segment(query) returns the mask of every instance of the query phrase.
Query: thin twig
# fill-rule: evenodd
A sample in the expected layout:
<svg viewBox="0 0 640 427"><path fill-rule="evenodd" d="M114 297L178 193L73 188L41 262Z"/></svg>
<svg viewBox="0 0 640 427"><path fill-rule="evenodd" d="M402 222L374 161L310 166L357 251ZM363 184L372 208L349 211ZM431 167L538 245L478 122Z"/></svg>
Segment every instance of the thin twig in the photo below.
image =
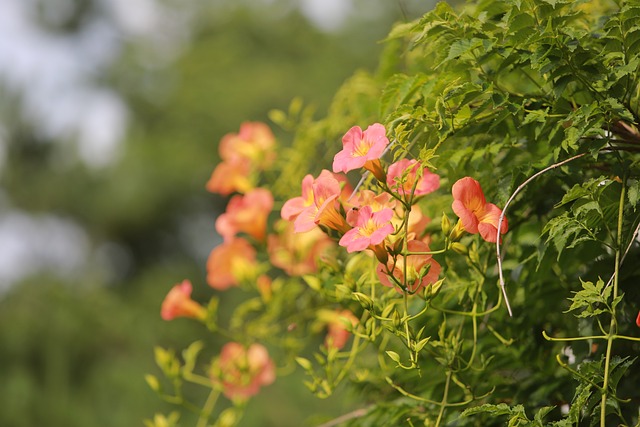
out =
<svg viewBox="0 0 640 427"><path fill-rule="evenodd" d="M500 242L501 238L500 233L501 227L508 207L518 193L533 180L539 176L551 170L561 166L586 155L586 153L580 154L551 165L533 175L517 187L506 203L499 218L496 235L497 235L496 246L497 261L499 272L499 281L502 293L504 297L506 306L510 317L513 317L512 311L506 291L504 278L502 268L502 261L500 249Z"/></svg>
<svg viewBox="0 0 640 427"><path fill-rule="evenodd" d="M368 170L364 172L360 180L357 184L353 191L349 197L347 201L350 201L357 192L369 175L370 173Z"/></svg>
<svg viewBox="0 0 640 427"><path fill-rule="evenodd" d="M368 170L363 173L363 174L360 180L349 197L347 201L350 201L357 192L358 190L362 185L368 176L369 176L370 172ZM397 141L395 138L385 149L380 156L381 159L391 148Z"/></svg>
<svg viewBox="0 0 640 427"><path fill-rule="evenodd" d="M333 419L327 422L317 426L318 427L334 427L352 419L359 418L367 414L371 408L370 406L366 408L361 408L348 413Z"/></svg>

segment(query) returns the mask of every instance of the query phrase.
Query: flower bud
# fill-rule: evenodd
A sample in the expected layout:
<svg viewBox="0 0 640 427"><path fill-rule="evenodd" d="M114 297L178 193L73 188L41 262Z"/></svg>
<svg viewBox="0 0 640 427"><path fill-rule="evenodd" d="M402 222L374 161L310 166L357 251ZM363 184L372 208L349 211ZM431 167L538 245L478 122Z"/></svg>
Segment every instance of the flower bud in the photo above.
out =
<svg viewBox="0 0 640 427"><path fill-rule="evenodd" d="M442 231L445 236L449 234L451 227L451 223L449 219L446 214L443 213L443 215L441 221L441 227Z"/></svg>
<svg viewBox="0 0 640 427"><path fill-rule="evenodd" d="M458 241L464 234L466 232L463 225L461 221L458 221L455 226L452 230L449 237L451 241Z"/></svg>
<svg viewBox="0 0 640 427"><path fill-rule="evenodd" d="M423 293L425 300L429 300L433 298L438 295L442 287L444 280L445 279L441 279L436 282L424 288Z"/></svg>
<svg viewBox="0 0 640 427"><path fill-rule="evenodd" d="M358 292L354 292L353 297L360 303L362 307L368 310L372 309L374 305L373 300L368 296L362 293Z"/></svg>
<svg viewBox="0 0 640 427"><path fill-rule="evenodd" d="M383 243L381 243L377 245L372 245L368 248L372 249L378 261L383 264L386 264L388 260L388 253L386 248Z"/></svg>
<svg viewBox="0 0 640 427"><path fill-rule="evenodd" d="M455 252L461 255L466 255L468 252L468 248L464 245L458 242L452 242L449 247Z"/></svg>
<svg viewBox="0 0 640 427"><path fill-rule="evenodd" d="M401 328L403 324L402 319L400 315L397 310L394 310L391 316L393 324L396 329L400 329Z"/></svg>
<svg viewBox="0 0 640 427"><path fill-rule="evenodd" d="M477 243L473 242L468 252L469 259L473 262L479 265L480 263L480 259L476 244Z"/></svg>

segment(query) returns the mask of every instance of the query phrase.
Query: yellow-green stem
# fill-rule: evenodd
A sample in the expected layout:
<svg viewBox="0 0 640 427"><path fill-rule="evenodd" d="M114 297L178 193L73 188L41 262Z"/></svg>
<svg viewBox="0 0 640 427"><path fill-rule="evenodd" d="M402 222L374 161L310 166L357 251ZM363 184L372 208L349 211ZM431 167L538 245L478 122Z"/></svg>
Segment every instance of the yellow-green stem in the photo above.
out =
<svg viewBox="0 0 640 427"><path fill-rule="evenodd" d="M610 372L610 365L613 342L617 332L616 307L612 305L609 332L607 335L607 346L605 356L605 365L601 403L600 426L605 427L606 409L606 404L609 392L608 387ZM626 176L622 181L622 186L619 204L617 227L614 280L613 283L613 302L617 298L618 294L619 274L622 251L622 232L624 208L624 202L626 195Z"/></svg>
<svg viewBox="0 0 640 427"><path fill-rule="evenodd" d="M445 409L447 407L447 403L450 383L452 374L450 368L447 372L446 378L445 387L438 417L436 422L435 427L439 427L444 415Z"/></svg>
<svg viewBox="0 0 640 427"><path fill-rule="evenodd" d="M220 393L217 389L212 389L203 407L197 422L196 427L206 427L210 416L214 408Z"/></svg>

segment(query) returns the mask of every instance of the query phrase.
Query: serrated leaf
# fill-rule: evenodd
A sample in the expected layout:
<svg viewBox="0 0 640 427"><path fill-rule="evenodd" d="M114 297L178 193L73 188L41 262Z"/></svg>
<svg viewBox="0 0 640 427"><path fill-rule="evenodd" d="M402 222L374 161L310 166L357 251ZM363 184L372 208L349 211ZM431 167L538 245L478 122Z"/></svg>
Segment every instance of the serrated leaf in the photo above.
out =
<svg viewBox="0 0 640 427"><path fill-rule="evenodd" d="M462 39L454 41L451 45L449 49L448 55L441 63L436 66L436 68L440 67L443 64L453 59L456 59L470 52L483 46L483 39L473 38L471 39Z"/></svg>
<svg viewBox="0 0 640 427"><path fill-rule="evenodd" d="M534 417L534 421L538 422L541 427L543 424L543 420L549 413L555 409L555 406L548 406L542 408L536 413Z"/></svg>
<svg viewBox="0 0 640 427"><path fill-rule="evenodd" d="M408 76L404 74L396 74L389 79L386 86L383 91L380 101L380 112L381 116L385 116L400 105L407 104L410 99L417 91L421 87L426 83L427 78L423 73L418 73L412 76Z"/></svg>
<svg viewBox="0 0 640 427"><path fill-rule="evenodd" d="M522 123L523 125L530 124L536 122L541 123L545 123L547 119L548 115L548 114L547 110L531 110L533 111L528 111Z"/></svg>
<svg viewBox="0 0 640 427"><path fill-rule="evenodd" d="M632 358L626 357L622 358L615 356L612 360L610 366L610 371L609 386L613 393L615 394L617 387L619 382L622 377L636 360L637 357Z"/></svg>
<svg viewBox="0 0 640 427"><path fill-rule="evenodd" d="M468 416L482 413L486 413L495 416L505 415L509 415L512 413L512 409L505 403L501 403L497 405L489 404L484 404L479 406L468 408L461 413L461 417L465 417Z"/></svg>

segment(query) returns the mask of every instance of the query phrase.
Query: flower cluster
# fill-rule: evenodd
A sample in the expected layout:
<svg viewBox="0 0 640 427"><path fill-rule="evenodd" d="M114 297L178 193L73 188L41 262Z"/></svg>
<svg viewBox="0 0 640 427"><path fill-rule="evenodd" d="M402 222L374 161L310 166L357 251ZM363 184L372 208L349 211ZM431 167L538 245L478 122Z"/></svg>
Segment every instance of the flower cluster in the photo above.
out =
<svg viewBox="0 0 640 427"><path fill-rule="evenodd" d="M334 156L333 173L324 169L317 178L307 175L302 182L302 195L286 201L281 211L282 219L293 222L295 232L302 233L317 229L332 230L339 236L338 243L349 253L371 250L380 263L376 270L381 284L395 288L400 292L415 293L438 281L442 266L433 258L434 253L429 247L429 238L424 232L424 226L429 222L416 203L417 199L437 191L441 185L439 176L414 159L401 159L385 168L381 158L391 145L383 125L376 122L364 131L358 126L352 127L342 138L343 149ZM461 218L459 228L472 234L479 233L487 242L496 242L497 225L501 210L493 204L487 203L479 184L469 176L455 183L452 190L454 199L453 210ZM344 194L346 177L337 173L345 173L362 168L373 174L383 191L379 194L367 189L358 191L345 198ZM505 219L500 230L503 235L508 227Z"/></svg>
<svg viewBox="0 0 640 427"><path fill-rule="evenodd" d="M269 221L275 202L269 189L258 186L260 176L275 160L275 140L269 128L262 123L243 123L238 134L225 135L220 144L221 162L215 169L207 185L209 191L230 197L225 212L216 219L215 227L223 242L211 250L207 263L207 284L218 292L234 287L244 287L257 291L265 305L274 295L274 277L283 274L290 276L314 275L321 262L335 260L337 248L342 247L347 254L370 251L378 262L374 273L381 285L395 289L398 293L410 295L425 291L438 292L443 267L435 257L452 247L464 232L479 233L484 240L496 243L501 209L486 201L478 182L467 176L453 184L453 211L461 218L454 230L443 230L445 248L434 251L426 227L431 222L417 202L440 189L440 177L417 160L404 158L386 166L382 157L391 146L384 125L376 123L363 130L355 125L342 137L343 149L334 156L332 171L324 169L316 176L309 174L302 179L300 195L283 202L278 221ZM275 365L264 346L250 336L245 339L249 346L234 341L225 344L209 370L211 384L234 402L244 401L275 380ZM317 323L326 331L324 349L338 352L345 347L351 335L359 326L359 318L346 307L323 307L317 311ZM162 319L170 320L180 316L198 319L209 325L211 316L208 309L191 299L192 283L186 280L171 289L162 305ZM361 168L370 172L378 184L353 189L345 173ZM506 218L500 228L501 235L507 231Z"/></svg>
<svg viewBox="0 0 640 427"><path fill-rule="evenodd" d="M235 192L244 193L253 189L258 178L258 173L268 167L274 161L274 153L275 137L267 125L257 122L246 122L241 125L239 133L230 133L223 137L219 145L219 153L222 160L214 170L206 186L207 190L223 195L229 195Z"/></svg>

